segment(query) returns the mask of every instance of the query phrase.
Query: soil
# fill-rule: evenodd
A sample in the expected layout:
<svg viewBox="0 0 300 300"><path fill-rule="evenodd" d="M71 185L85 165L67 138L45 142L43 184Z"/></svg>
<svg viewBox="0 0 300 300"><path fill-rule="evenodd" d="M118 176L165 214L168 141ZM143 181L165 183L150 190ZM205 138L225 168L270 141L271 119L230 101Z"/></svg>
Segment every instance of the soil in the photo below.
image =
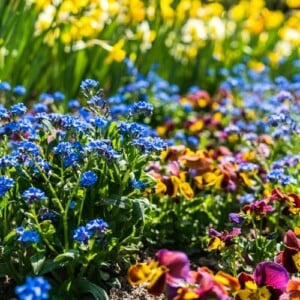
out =
<svg viewBox="0 0 300 300"><path fill-rule="evenodd" d="M149 295L149 294L145 286L146 285L141 285L134 287L132 287L130 285L122 287L122 289L118 289L114 288L110 290L109 300L161 300L165 299L163 295L161 296L153 296Z"/></svg>

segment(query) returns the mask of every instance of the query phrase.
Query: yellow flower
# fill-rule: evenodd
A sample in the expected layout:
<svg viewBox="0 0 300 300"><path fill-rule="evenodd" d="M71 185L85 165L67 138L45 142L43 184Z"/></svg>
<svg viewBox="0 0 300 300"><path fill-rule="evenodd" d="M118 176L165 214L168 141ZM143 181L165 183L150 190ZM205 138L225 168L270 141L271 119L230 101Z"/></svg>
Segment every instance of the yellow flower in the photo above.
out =
<svg viewBox="0 0 300 300"><path fill-rule="evenodd" d="M288 7L293 8L300 8L300 0L286 0L286 3Z"/></svg>
<svg viewBox="0 0 300 300"><path fill-rule="evenodd" d="M244 182L248 187L252 187L254 183L253 182L250 178L249 179L248 173L241 172L240 174L239 172L240 177L242 178Z"/></svg>
<svg viewBox="0 0 300 300"><path fill-rule="evenodd" d="M216 172L207 172L204 174L203 175L204 184L206 187L213 186L218 189L222 188L221 187L221 185L224 175L220 174L217 170Z"/></svg>
<svg viewBox="0 0 300 300"><path fill-rule="evenodd" d="M267 30L273 29L279 27L284 20L284 14L280 11L272 11L267 9L263 9L262 13L264 17L265 26Z"/></svg>
<svg viewBox="0 0 300 300"><path fill-rule="evenodd" d="M53 2L51 1L53 0L35 0L31 2L34 3L35 6L39 9L44 9Z"/></svg>
<svg viewBox="0 0 300 300"><path fill-rule="evenodd" d="M235 5L229 10L230 16L233 20L238 22L241 21L246 18L248 10L249 4L245 1L241 1L239 4Z"/></svg>
<svg viewBox="0 0 300 300"><path fill-rule="evenodd" d="M292 256L292 258L296 267L299 272L300 270L300 252L296 253L296 254Z"/></svg>
<svg viewBox="0 0 300 300"><path fill-rule="evenodd" d="M194 191L193 190L188 182L183 182L181 183L180 184L180 191L183 196L188 200L189 200L193 199L194 195Z"/></svg>
<svg viewBox="0 0 300 300"><path fill-rule="evenodd" d="M160 0L160 7L162 18L167 22L172 22L174 18L175 13L174 12L173 8L171 7L173 0Z"/></svg>
<svg viewBox="0 0 300 300"><path fill-rule="evenodd" d="M259 288L254 281L246 281L245 285L245 289L240 289L237 293L235 299L246 300L250 299L257 300L267 300L271 299L271 294L269 290L266 286Z"/></svg>
<svg viewBox="0 0 300 300"><path fill-rule="evenodd" d="M124 39L120 39L109 51L109 54L107 58L105 59L105 63L109 64L114 61L119 62L123 61L124 60L126 56L126 52L122 49L124 45Z"/></svg>
<svg viewBox="0 0 300 300"><path fill-rule="evenodd" d="M194 179L195 182L197 187L200 189L202 189L204 187L203 178L202 176L195 176Z"/></svg>
<svg viewBox="0 0 300 300"><path fill-rule="evenodd" d="M128 275L127 278L129 283L133 286L137 285L142 283L149 282L148 290L149 289L150 290L154 285L158 283L159 279L168 271L168 268L162 265L160 267L158 261L153 260L148 263L149 264L143 263L138 263L134 265L131 266L128 271Z"/></svg>
<svg viewBox="0 0 300 300"><path fill-rule="evenodd" d="M167 190L167 186L163 183L161 179L157 179L156 188L156 193L159 194L164 194Z"/></svg>
<svg viewBox="0 0 300 300"><path fill-rule="evenodd" d="M218 237L214 237L210 240L207 250L209 251L214 250L218 250L222 249L225 245L225 243Z"/></svg>
<svg viewBox="0 0 300 300"><path fill-rule="evenodd" d="M204 124L203 120L200 119L198 120L189 127L189 131L191 131L193 133L197 132L203 129L204 125Z"/></svg>

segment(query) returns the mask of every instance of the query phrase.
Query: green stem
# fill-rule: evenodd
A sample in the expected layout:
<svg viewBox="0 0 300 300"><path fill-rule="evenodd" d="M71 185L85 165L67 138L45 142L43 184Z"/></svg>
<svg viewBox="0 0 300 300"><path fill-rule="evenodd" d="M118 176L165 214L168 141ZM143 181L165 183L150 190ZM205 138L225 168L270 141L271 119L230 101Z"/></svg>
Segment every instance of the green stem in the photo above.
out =
<svg viewBox="0 0 300 300"><path fill-rule="evenodd" d="M41 233L43 240L47 246L53 253L58 254L57 250L54 248L48 240L43 234L43 232L39 222L38 219L36 212L34 207L32 207L31 212L33 216L35 223L39 232Z"/></svg>

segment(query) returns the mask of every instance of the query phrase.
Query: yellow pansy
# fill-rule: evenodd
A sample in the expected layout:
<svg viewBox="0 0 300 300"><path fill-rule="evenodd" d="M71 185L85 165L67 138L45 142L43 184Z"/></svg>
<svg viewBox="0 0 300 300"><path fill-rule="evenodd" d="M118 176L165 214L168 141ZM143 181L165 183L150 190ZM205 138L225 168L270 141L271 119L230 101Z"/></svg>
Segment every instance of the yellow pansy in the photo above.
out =
<svg viewBox="0 0 300 300"><path fill-rule="evenodd" d="M189 200L193 199L194 195L194 191L193 190L188 182L183 182L181 183L180 184L180 191L183 196L188 200Z"/></svg>
<svg viewBox="0 0 300 300"><path fill-rule="evenodd" d="M163 182L161 179L157 179L156 186L156 193L159 194L163 194L167 191L167 187Z"/></svg>
<svg viewBox="0 0 300 300"><path fill-rule="evenodd" d="M218 189L222 188L221 187L222 182L224 175L219 173L218 171L214 172L207 172L204 174L203 175L204 184L206 187L213 186Z"/></svg>
<svg viewBox="0 0 300 300"><path fill-rule="evenodd" d="M235 299L246 300L250 299L257 300L267 300L271 299L271 294L268 288L264 286L264 287L259 288L254 281L246 281L244 289L240 289L237 293Z"/></svg>
<svg viewBox="0 0 300 300"><path fill-rule="evenodd" d="M300 227L295 227L294 230L294 232L296 235L300 235Z"/></svg>
<svg viewBox="0 0 300 300"><path fill-rule="evenodd" d="M292 258L296 267L299 272L300 270L300 252L296 253L296 254L292 256Z"/></svg>
<svg viewBox="0 0 300 300"><path fill-rule="evenodd" d="M254 183L249 177L249 174L244 172L240 172L239 174L241 178L242 178L244 183L249 187L252 187Z"/></svg>
<svg viewBox="0 0 300 300"><path fill-rule="evenodd" d="M178 193L180 185L180 179L176 176L171 176L171 178L170 176L173 187L173 192L171 196L172 197L176 197Z"/></svg>
<svg viewBox="0 0 300 300"><path fill-rule="evenodd" d="M190 126L189 127L189 131L191 131L193 133L197 132L203 129L204 125L204 123L202 119L199 119Z"/></svg>
<svg viewBox="0 0 300 300"><path fill-rule="evenodd" d="M195 182L197 187L200 189L202 189L204 187L203 178L202 176L195 176L194 179Z"/></svg>
<svg viewBox="0 0 300 300"><path fill-rule="evenodd" d="M161 264L160 266L158 261L152 260L149 264L143 263L138 263L134 265L131 266L128 271L128 275L127 278L129 283L134 286L142 283L149 282L148 290L152 288L159 280L168 270L168 268L162 265Z"/></svg>
<svg viewBox="0 0 300 300"><path fill-rule="evenodd" d="M222 249L225 245L225 243L218 237L213 237L210 241L208 246L207 249L208 250L210 251L214 250L218 250Z"/></svg>

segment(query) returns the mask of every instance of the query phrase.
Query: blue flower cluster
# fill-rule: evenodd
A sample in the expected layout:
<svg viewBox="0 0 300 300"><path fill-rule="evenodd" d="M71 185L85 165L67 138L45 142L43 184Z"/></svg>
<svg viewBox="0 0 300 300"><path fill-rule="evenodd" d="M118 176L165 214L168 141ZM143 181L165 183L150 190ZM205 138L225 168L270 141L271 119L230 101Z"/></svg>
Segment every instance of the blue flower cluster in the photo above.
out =
<svg viewBox="0 0 300 300"><path fill-rule="evenodd" d="M15 292L19 299L20 300L36 300L49 299L49 292L51 288L50 284L47 280L40 276L34 277L30 277L28 276L24 285L17 286L15 289Z"/></svg>
<svg viewBox="0 0 300 300"><path fill-rule="evenodd" d="M24 201L28 204L31 204L36 203L46 198L46 197L45 193L41 190L37 188L33 187L30 187L30 188L24 191L21 196Z"/></svg>
<svg viewBox="0 0 300 300"><path fill-rule="evenodd" d="M14 187L15 183L16 182L12 179L6 176L0 176L0 197L4 196L8 190L9 192L9 190Z"/></svg>
<svg viewBox="0 0 300 300"><path fill-rule="evenodd" d="M74 230L73 237L74 240L80 243L87 243L88 239L93 238L97 238L95 239L102 238L106 233L108 228L108 224L102 219L96 219L88 222L85 226L81 226Z"/></svg>

